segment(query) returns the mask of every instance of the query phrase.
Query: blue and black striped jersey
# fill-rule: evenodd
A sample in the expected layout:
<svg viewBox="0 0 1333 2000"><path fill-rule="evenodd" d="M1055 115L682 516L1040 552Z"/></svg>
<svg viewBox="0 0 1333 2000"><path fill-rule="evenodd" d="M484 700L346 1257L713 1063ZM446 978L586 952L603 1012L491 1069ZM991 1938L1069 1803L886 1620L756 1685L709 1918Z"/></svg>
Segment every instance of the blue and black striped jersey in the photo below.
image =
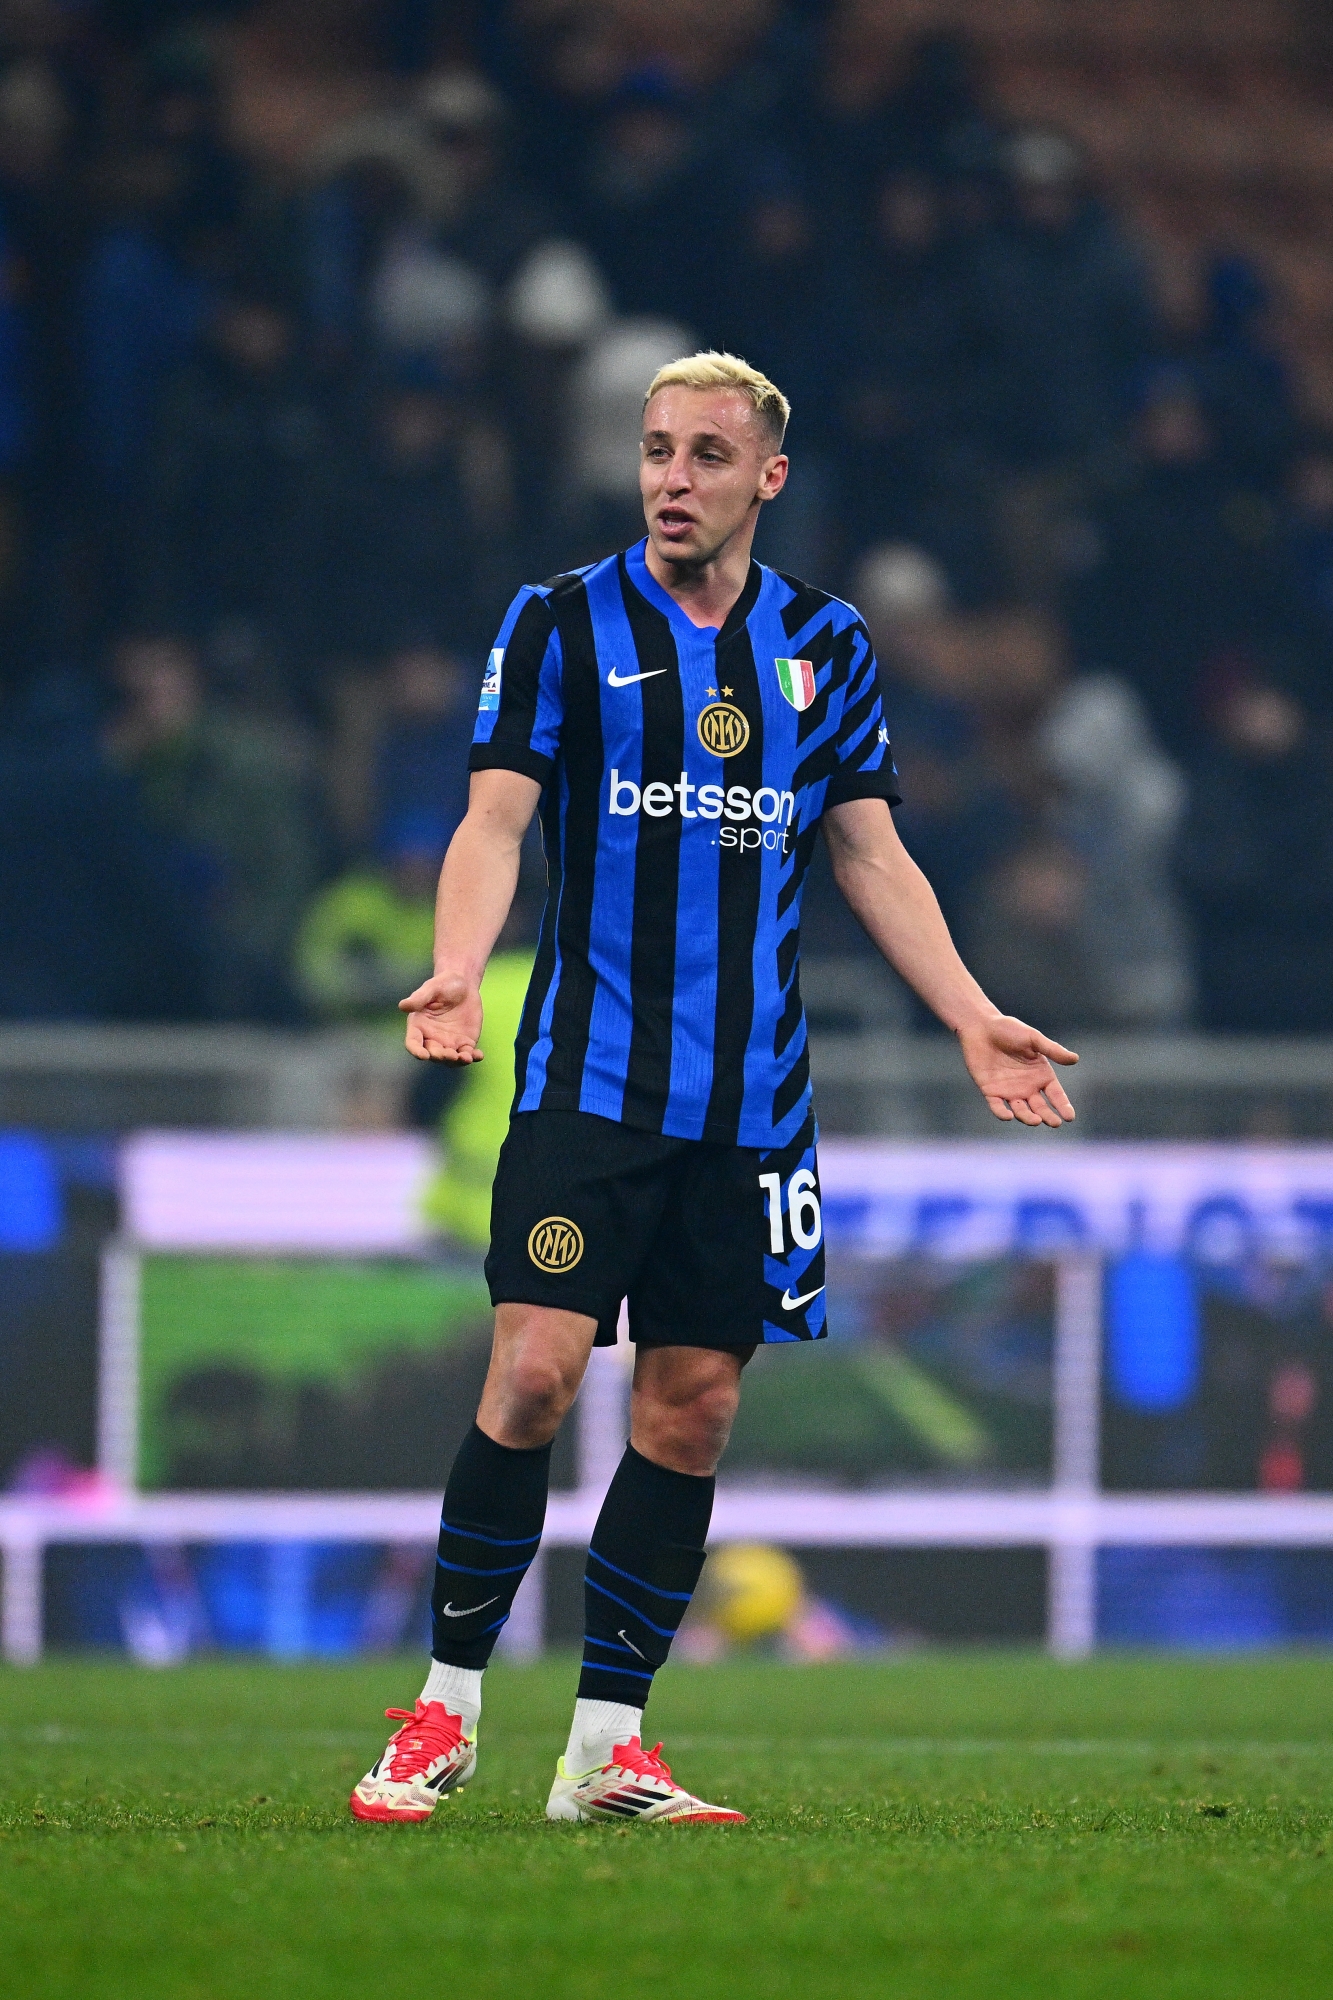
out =
<svg viewBox="0 0 1333 2000"><path fill-rule="evenodd" d="M801 895L822 811L853 798L899 799L871 642L851 606L756 563L722 629L696 627L646 568L643 544L518 595L505 618L484 679L470 768L518 770L539 782L549 890L536 962L516 1047L517 1110L580 1109L656 1133L771 1149L793 1140L811 1111L807 1042L797 974Z"/></svg>

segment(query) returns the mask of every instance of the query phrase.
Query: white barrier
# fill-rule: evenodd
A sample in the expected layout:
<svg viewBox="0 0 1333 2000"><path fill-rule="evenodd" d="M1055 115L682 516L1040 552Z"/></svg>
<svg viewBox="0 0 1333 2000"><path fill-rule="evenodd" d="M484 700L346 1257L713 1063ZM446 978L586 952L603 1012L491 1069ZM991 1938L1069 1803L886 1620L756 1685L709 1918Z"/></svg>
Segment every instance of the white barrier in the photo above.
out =
<svg viewBox="0 0 1333 2000"><path fill-rule="evenodd" d="M1068 1658L1088 1653L1095 1642L1090 1581L1096 1549L1109 1546L1322 1547L1333 1545L1333 1496L1068 1495L1057 1492L848 1493L724 1485L719 1488L710 1542L768 1540L798 1547L1045 1547L1052 1557L1051 1649ZM50 1501L0 1500L0 1547L4 1561L0 1609L0 1649L11 1664L34 1663L42 1653L42 1557L53 1544L145 1544L335 1542L436 1545L440 1497L428 1494L127 1495L95 1507ZM585 1547L601 1503L600 1491L553 1493L547 1516L544 1547ZM539 1651L540 1633L530 1617L521 1651Z"/></svg>

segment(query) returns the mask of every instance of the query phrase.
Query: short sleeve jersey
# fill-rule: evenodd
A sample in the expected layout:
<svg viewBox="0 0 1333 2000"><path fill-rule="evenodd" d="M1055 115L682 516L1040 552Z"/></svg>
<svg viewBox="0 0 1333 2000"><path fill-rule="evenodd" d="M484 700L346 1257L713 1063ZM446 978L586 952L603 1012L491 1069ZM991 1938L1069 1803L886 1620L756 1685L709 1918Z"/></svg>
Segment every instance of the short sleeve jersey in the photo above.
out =
<svg viewBox="0 0 1333 2000"><path fill-rule="evenodd" d="M899 799L872 644L853 607L757 563L721 629L696 627L647 569L643 542L626 553L518 593L489 656L470 761L471 770L513 769L539 782L549 896L516 1050L516 1112L546 1108L587 1111L652 1132L770 1150L787 1146L811 1117L807 1040L798 971L801 894L822 812L856 798Z"/></svg>

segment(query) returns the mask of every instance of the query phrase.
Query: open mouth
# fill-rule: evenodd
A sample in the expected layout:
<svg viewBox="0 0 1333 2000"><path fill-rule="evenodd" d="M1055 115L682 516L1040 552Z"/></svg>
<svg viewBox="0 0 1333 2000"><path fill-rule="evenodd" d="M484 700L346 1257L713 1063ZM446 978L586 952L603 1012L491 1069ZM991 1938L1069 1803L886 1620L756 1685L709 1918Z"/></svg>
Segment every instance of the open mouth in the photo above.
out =
<svg viewBox="0 0 1333 2000"><path fill-rule="evenodd" d="M660 511L656 518L659 529L669 535L682 535L689 532L696 525L693 517L682 510L674 508L667 508Z"/></svg>

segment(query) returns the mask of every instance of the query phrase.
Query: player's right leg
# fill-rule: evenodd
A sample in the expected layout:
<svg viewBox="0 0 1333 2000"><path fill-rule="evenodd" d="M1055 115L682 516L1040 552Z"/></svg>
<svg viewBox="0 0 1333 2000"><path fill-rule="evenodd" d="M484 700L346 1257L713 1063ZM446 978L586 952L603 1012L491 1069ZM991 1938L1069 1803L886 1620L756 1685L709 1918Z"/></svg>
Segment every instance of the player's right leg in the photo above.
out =
<svg viewBox="0 0 1333 2000"><path fill-rule="evenodd" d="M497 1314L494 1351L477 1423L459 1451L446 1492L436 1577L432 1669L413 1715L353 1794L352 1811L363 1818L420 1819L472 1770L483 1670L539 1541L545 1513L550 1444L582 1381L594 1335L613 1340L616 1315L658 1226L671 1163L686 1143L636 1131L594 1114L538 1111L515 1115L500 1158L492 1202L492 1241L485 1268Z"/></svg>
<svg viewBox="0 0 1333 2000"><path fill-rule="evenodd" d="M455 1459L445 1494L432 1599L433 1637L431 1670L413 1711L389 1710L387 1715L403 1724L350 1796L351 1812L361 1820L400 1823L425 1821L441 1798L467 1782L475 1768L482 1674L539 1543L546 1507L551 1442L582 1381L597 1322L579 1313L510 1303L498 1307L492 1357L479 1412Z"/></svg>

